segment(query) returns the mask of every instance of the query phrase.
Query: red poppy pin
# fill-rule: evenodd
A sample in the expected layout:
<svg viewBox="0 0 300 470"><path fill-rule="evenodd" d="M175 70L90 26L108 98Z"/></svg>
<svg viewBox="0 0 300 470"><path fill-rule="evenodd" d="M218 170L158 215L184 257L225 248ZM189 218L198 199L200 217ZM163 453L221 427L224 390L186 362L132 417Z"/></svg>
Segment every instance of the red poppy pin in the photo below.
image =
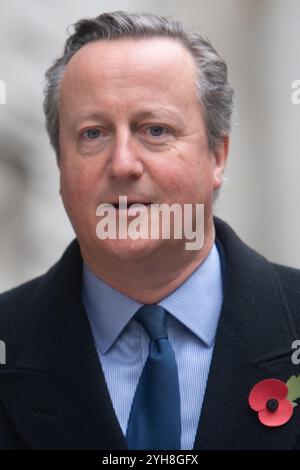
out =
<svg viewBox="0 0 300 470"><path fill-rule="evenodd" d="M249 395L249 399L248 401L251 408L258 413L258 418L261 423L267 426L272 427L280 426L288 422L292 416L294 408L298 404L294 401L300 398L300 375L296 376L298 377L292 376L286 383L278 379L266 379L259 382L253 387Z"/></svg>

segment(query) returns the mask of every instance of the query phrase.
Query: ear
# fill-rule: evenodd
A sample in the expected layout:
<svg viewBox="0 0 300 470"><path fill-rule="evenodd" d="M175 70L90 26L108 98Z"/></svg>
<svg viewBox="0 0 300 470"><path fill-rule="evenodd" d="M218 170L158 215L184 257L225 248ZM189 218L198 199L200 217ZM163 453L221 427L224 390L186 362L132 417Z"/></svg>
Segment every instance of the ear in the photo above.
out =
<svg viewBox="0 0 300 470"><path fill-rule="evenodd" d="M225 135L222 140L222 141L212 155L213 159L213 184L215 190L221 187L223 180L223 175L227 159L229 147L229 136Z"/></svg>

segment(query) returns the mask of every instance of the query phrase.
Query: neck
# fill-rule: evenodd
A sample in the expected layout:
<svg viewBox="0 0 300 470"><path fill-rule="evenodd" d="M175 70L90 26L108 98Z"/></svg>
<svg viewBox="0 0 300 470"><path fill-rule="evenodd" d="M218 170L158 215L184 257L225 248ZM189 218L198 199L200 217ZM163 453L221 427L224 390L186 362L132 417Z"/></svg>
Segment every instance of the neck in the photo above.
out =
<svg viewBox="0 0 300 470"><path fill-rule="evenodd" d="M206 234L204 244L201 250L185 250L183 246L181 250L176 249L176 252L169 253L163 248L154 253L148 258L136 261L115 259L110 256L101 255L101 261L97 262L96 257L91 256L81 248L82 256L85 262L94 274L99 277L112 287L127 296L141 303L146 304L156 303L168 295L183 283L202 263L208 255L213 245L215 237L215 232L213 223L211 223Z"/></svg>

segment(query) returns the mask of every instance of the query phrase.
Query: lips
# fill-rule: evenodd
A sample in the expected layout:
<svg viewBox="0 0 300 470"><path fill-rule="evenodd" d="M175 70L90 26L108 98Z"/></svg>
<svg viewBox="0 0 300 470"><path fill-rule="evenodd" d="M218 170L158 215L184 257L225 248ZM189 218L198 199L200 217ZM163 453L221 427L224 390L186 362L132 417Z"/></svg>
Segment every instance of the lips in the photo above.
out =
<svg viewBox="0 0 300 470"><path fill-rule="evenodd" d="M132 201L127 201L127 208L128 208L134 204L138 204L145 205L147 206L151 204L150 202L146 202L134 201L130 202ZM115 203L112 203L115 208L115 209L119 209L119 202ZM124 207L126 207L125 205Z"/></svg>

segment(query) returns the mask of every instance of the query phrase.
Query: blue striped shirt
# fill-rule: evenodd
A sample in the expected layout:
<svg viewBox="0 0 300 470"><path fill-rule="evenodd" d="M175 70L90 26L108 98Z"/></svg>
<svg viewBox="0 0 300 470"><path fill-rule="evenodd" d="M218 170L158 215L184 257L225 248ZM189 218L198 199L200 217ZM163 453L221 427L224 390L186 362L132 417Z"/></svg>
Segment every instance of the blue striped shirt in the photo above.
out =
<svg viewBox="0 0 300 470"><path fill-rule="evenodd" d="M220 260L215 243L209 254L202 264L174 291L158 303L169 312L167 323L168 336L175 353L178 369L181 404L181 449L188 450L193 448L196 433L206 386L223 296ZM132 318L142 304L126 296L113 288L92 273L85 263L83 269L83 283L82 298L87 313L99 358L115 412L125 437L130 409L138 382L148 355L149 337L141 326Z"/></svg>

